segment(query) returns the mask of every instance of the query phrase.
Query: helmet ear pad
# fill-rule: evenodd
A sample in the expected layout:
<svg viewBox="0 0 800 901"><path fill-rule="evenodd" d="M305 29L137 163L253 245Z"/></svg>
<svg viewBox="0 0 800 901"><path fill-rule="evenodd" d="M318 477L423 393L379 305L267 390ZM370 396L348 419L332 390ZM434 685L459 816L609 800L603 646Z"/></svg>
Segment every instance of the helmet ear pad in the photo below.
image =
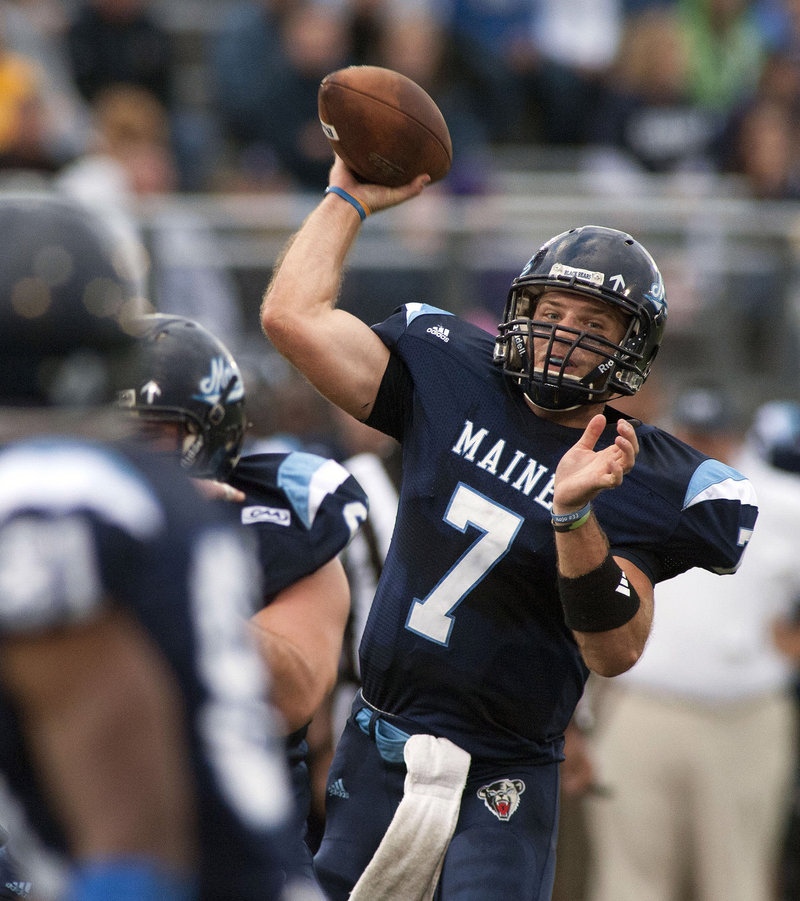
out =
<svg viewBox="0 0 800 901"><path fill-rule="evenodd" d="M533 320L535 309L542 291L535 288L525 288L515 293L510 292L508 304L511 308L507 308L508 322L516 323L515 327L510 330L507 336L506 357L508 368L518 372L527 372L530 364L532 349L532 335L528 323Z"/></svg>

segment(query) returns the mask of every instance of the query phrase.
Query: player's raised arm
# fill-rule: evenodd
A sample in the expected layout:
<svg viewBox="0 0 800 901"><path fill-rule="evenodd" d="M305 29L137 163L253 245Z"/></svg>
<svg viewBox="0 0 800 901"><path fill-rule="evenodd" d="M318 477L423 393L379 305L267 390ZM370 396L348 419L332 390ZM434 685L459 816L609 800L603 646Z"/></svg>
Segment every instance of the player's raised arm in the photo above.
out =
<svg viewBox="0 0 800 901"><path fill-rule="evenodd" d="M330 183L340 193L328 192L290 241L279 260L264 299L261 312L261 327L276 349L301 371L324 396L359 419L364 419L369 413L389 358L389 350L364 322L347 312L336 308L345 260L357 237L362 220L361 210L374 213L419 194L427 181L427 176L420 176L411 184L398 188L359 183L338 157L331 170Z"/></svg>

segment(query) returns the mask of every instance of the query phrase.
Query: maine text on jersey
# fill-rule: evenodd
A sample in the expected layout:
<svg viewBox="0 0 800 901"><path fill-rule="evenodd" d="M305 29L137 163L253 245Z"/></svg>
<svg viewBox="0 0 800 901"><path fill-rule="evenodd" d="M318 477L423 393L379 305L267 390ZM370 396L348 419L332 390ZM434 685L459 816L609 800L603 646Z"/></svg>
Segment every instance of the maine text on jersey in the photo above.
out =
<svg viewBox="0 0 800 901"><path fill-rule="evenodd" d="M496 440L489 438L489 430L481 427L476 431L472 421L465 420L463 429L451 451L488 473L495 476L526 496L530 496L534 489L538 489L538 493L534 496L535 501L549 511L552 506L552 498L554 486L554 473L519 449L506 449L506 440L501 438Z"/></svg>

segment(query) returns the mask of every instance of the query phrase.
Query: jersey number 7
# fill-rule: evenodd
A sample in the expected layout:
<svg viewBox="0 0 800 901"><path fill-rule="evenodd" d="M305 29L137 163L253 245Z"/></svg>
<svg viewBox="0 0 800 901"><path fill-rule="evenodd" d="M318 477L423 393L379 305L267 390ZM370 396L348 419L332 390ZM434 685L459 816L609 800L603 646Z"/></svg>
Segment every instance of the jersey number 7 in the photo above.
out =
<svg viewBox="0 0 800 901"><path fill-rule="evenodd" d="M424 638L444 646L448 645L454 622L453 612L470 591L475 587L508 551L524 521L522 517L488 498L463 483L459 483L451 498L443 519L448 524L464 533L469 525L482 532L425 598L413 600L405 627Z"/></svg>

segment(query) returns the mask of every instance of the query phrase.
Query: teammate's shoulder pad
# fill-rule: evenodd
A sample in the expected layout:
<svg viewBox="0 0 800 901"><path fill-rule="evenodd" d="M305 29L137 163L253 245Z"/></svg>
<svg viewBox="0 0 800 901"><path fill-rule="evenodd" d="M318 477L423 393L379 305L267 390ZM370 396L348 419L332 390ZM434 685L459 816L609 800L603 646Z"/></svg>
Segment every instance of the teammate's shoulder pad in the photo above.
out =
<svg viewBox="0 0 800 901"><path fill-rule="evenodd" d="M350 473L340 464L332 459L305 452L292 452L287 455L278 468L278 485L286 495L300 518L308 529L312 525L320 506L327 497L335 493L349 478L355 481Z"/></svg>

